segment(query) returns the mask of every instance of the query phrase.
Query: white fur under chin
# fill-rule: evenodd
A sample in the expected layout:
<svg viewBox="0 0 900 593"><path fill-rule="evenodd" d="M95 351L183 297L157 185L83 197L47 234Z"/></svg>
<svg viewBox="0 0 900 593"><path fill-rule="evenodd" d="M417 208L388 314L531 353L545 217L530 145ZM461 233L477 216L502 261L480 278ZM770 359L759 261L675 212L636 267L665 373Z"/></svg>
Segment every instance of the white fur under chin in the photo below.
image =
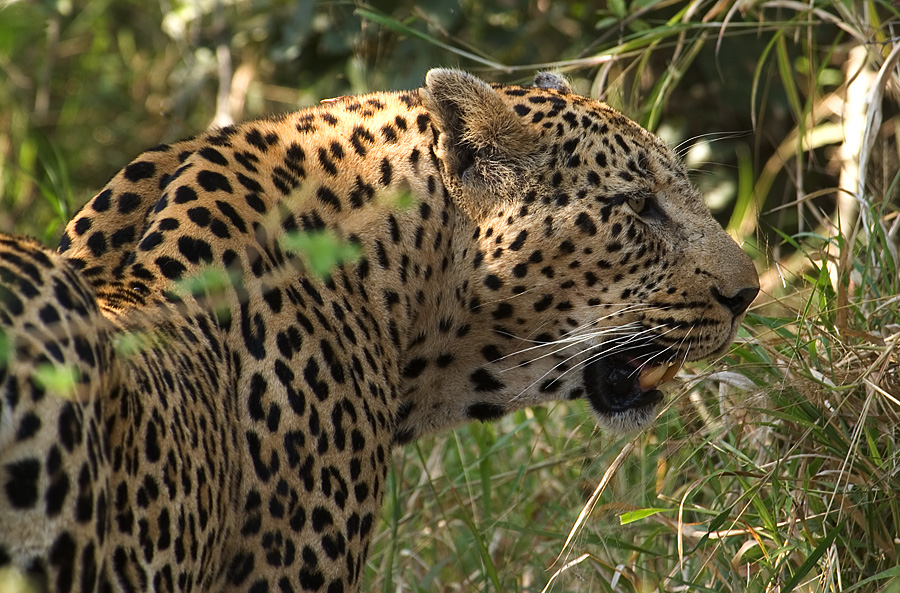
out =
<svg viewBox="0 0 900 593"><path fill-rule="evenodd" d="M655 421L658 416L660 405L637 408L611 414L602 414L592 410L597 422L605 431L616 434L640 431L645 429L651 425Z"/></svg>

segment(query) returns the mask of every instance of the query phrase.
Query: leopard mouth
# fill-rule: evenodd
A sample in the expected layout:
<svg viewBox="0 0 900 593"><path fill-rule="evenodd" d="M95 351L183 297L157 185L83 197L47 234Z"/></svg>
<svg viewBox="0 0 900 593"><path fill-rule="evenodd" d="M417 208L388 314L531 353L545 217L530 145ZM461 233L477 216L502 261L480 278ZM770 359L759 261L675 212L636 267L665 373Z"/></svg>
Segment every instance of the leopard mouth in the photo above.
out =
<svg viewBox="0 0 900 593"><path fill-rule="evenodd" d="M600 353L594 356L592 361L584 367L583 377L587 399L596 413L607 418L630 414L649 415L663 399L663 394L658 388L673 378L681 368L681 361L655 360L651 351L608 354Z"/></svg>

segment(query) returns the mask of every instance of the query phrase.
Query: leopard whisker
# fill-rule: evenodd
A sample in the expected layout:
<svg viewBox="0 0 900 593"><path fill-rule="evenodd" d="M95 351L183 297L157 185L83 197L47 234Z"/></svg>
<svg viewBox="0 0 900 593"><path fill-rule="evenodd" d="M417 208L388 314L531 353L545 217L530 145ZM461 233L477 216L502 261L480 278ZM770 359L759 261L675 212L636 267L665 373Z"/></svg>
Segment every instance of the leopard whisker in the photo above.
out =
<svg viewBox="0 0 900 593"><path fill-rule="evenodd" d="M535 344L536 345L515 351L498 359L500 360L525 353L538 348L545 348L566 344L565 349L574 344L583 342L585 338L590 339L605 337L620 331L629 331L641 327L636 322L632 322L599 331L592 331L588 333L580 333L589 328L623 313L652 306L645 304L622 304L623 308L583 324L564 333L558 339L547 342L535 340L518 336L509 332L496 332L500 335Z"/></svg>
<svg viewBox="0 0 900 593"><path fill-rule="evenodd" d="M559 362L545 372L531 383L522 389L517 395L510 399L511 402L518 399L526 392L532 388L560 366L577 357L585 351L582 350ZM560 377L555 377L551 383L552 384Z"/></svg>
<svg viewBox="0 0 900 593"><path fill-rule="evenodd" d="M639 334L636 334L634 339L631 339L624 343L618 344L614 348L596 353L589 356L571 369L569 369L556 379L560 379L570 372L578 370L589 364L606 356L610 356L627 352L629 350L643 346L644 344L640 343L636 346L623 348L620 346L626 346L635 340ZM649 328L640 333L649 333L659 328ZM672 346L668 346L661 351L661 353L674 349ZM648 360L641 363L640 369L652 359L648 358ZM675 330L670 329L659 335L664 335ZM655 353L654 356L658 356L660 353Z"/></svg>
<svg viewBox="0 0 900 593"><path fill-rule="evenodd" d="M628 313L647 308L652 308L653 305L642 303L636 303L632 304L624 303L613 303L612 306L621 306L622 308L587 322L563 334L565 336L575 333L596 325L603 321L607 320L624 313Z"/></svg>
<svg viewBox="0 0 900 593"><path fill-rule="evenodd" d="M573 344L580 343L587 339L592 339L625 332L621 335L627 335L636 329L640 328L639 324L635 322L631 322L626 324L590 331L586 333L574 334L570 333L564 334L557 339L550 341L542 341L525 338L518 338L520 341L535 344L534 346L530 346L513 352L507 355L503 356L500 360L528 352L537 349L557 346L563 344Z"/></svg>
<svg viewBox="0 0 900 593"><path fill-rule="evenodd" d="M574 370L581 368L589 363L607 356L613 356L629 349L620 347L638 340L638 344L632 348L641 347L644 343L640 341L640 335L652 332L654 328L648 328L633 335L626 341L609 350L602 351L589 356L585 361L582 361L574 367L565 371L559 376L554 378L549 384L552 384ZM520 391L511 401L516 400L555 370L568 362L584 353L586 350L581 350L556 364L527 386Z"/></svg>
<svg viewBox="0 0 900 593"><path fill-rule="evenodd" d="M617 326L584 334L572 335L564 335L557 339L549 341L545 341L520 337L508 332L495 332L499 335L510 338L516 339L522 342L529 343L534 345L523 348L502 356L496 360L501 360L526 353L532 350L557 346L566 344L566 347L591 339L621 332L629 332L638 325L631 323L620 326Z"/></svg>
<svg viewBox="0 0 900 593"><path fill-rule="evenodd" d="M749 131L743 131L735 132L722 131L718 132L712 132L696 135L685 139L671 149L683 160L696 141L700 140L704 140L710 143L726 140L746 137L752 133Z"/></svg>
<svg viewBox="0 0 900 593"><path fill-rule="evenodd" d="M627 330L625 326L610 328L601 332L595 332L575 337L556 340L552 342L543 343L520 350L504 356L497 360L501 360L522 354L537 349L552 346L561 345L561 347L553 351L545 353L535 358L530 359L514 366L498 371L502 373L519 368L536 361L547 357L554 356L561 352L586 341L593 341L596 337L610 335L624 335L619 333Z"/></svg>

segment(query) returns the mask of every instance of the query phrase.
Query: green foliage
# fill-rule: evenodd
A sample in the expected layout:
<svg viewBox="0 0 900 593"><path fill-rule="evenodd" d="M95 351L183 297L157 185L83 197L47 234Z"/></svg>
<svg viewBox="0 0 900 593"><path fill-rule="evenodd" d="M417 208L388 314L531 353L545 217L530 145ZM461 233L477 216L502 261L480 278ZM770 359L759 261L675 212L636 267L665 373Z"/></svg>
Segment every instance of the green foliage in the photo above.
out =
<svg viewBox="0 0 900 593"><path fill-rule="evenodd" d="M116 355L122 358L130 358L148 350L155 349L164 348L166 344L167 338L158 332L134 331L128 331L115 334L113 346Z"/></svg>
<svg viewBox="0 0 900 593"><path fill-rule="evenodd" d="M645 434L616 437L598 434L587 410L576 402L520 412L495 424L465 426L452 434L426 438L395 454L395 467L388 481L383 527L372 544L366 578L370 591L900 591L900 309L900 264L898 260L898 106L888 91L874 126L852 117L868 91L898 84L892 65L885 68L888 86L865 72L881 68L895 44L898 8L887 0L788 2L613 0L607 3L512 0L343 3L283 0L147 3L130 0L0 4L0 230L31 233L51 243L74 211L135 155L151 145L191 135L213 122L220 86L235 120L294 110L325 98L377 89L417 87L430 66L459 65L490 79L524 83L542 68L565 71L578 91L603 98L661 135L684 156L715 214L757 260L764 290L729 356L687 369L656 426ZM297 234L286 240L318 275L358 256L353 247L328 234ZM211 299L235 279L212 275L184 280L180 292ZM158 336L124 336L117 351L124 357L156 343ZM861 196L852 168L863 146L871 148ZM397 195L394 207L413 207L410 195Z"/></svg>
<svg viewBox="0 0 900 593"><path fill-rule="evenodd" d="M79 376L78 371L74 366L61 364L47 363L36 366L33 378L36 384L41 387L60 397L68 399L74 397L78 383Z"/></svg>
<svg viewBox="0 0 900 593"><path fill-rule="evenodd" d="M37 579L25 575L17 569L9 565L0 568L0 591L7 593L40 593L43 589Z"/></svg>
<svg viewBox="0 0 900 593"><path fill-rule="evenodd" d="M4 368L8 366L12 359L14 353L14 349L11 338L6 331L0 328L0 368Z"/></svg>
<svg viewBox="0 0 900 593"><path fill-rule="evenodd" d="M669 512L673 509L659 508L654 508L642 508L624 512L619 515L621 525L625 525L650 517L659 513Z"/></svg>
<svg viewBox="0 0 900 593"><path fill-rule="evenodd" d="M327 277L335 267L358 260L362 255L362 248L357 244L344 241L330 231L321 231L319 232L294 232L283 235L281 239L281 245L285 250L298 254L313 274L321 278Z"/></svg>

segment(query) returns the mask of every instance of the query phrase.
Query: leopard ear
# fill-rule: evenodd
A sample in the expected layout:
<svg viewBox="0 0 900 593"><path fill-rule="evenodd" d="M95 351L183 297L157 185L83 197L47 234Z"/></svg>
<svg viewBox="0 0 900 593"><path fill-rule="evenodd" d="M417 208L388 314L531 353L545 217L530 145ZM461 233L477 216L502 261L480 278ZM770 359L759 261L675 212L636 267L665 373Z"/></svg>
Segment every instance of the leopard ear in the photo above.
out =
<svg viewBox="0 0 900 593"><path fill-rule="evenodd" d="M537 132L523 123L491 86L476 77L460 71L447 69L432 69L426 76L425 87L419 92L439 134L437 153L443 164L445 181L452 191L459 190L461 205L473 214L484 213L498 202L512 199L522 191L524 174L537 166Z"/></svg>
<svg viewBox="0 0 900 593"><path fill-rule="evenodd" d="M557 90L561 94L570 94L573 92L570 84L561 74L552 72L540 72L535 75L534 82L534 86L540 88Z"/></svg>

